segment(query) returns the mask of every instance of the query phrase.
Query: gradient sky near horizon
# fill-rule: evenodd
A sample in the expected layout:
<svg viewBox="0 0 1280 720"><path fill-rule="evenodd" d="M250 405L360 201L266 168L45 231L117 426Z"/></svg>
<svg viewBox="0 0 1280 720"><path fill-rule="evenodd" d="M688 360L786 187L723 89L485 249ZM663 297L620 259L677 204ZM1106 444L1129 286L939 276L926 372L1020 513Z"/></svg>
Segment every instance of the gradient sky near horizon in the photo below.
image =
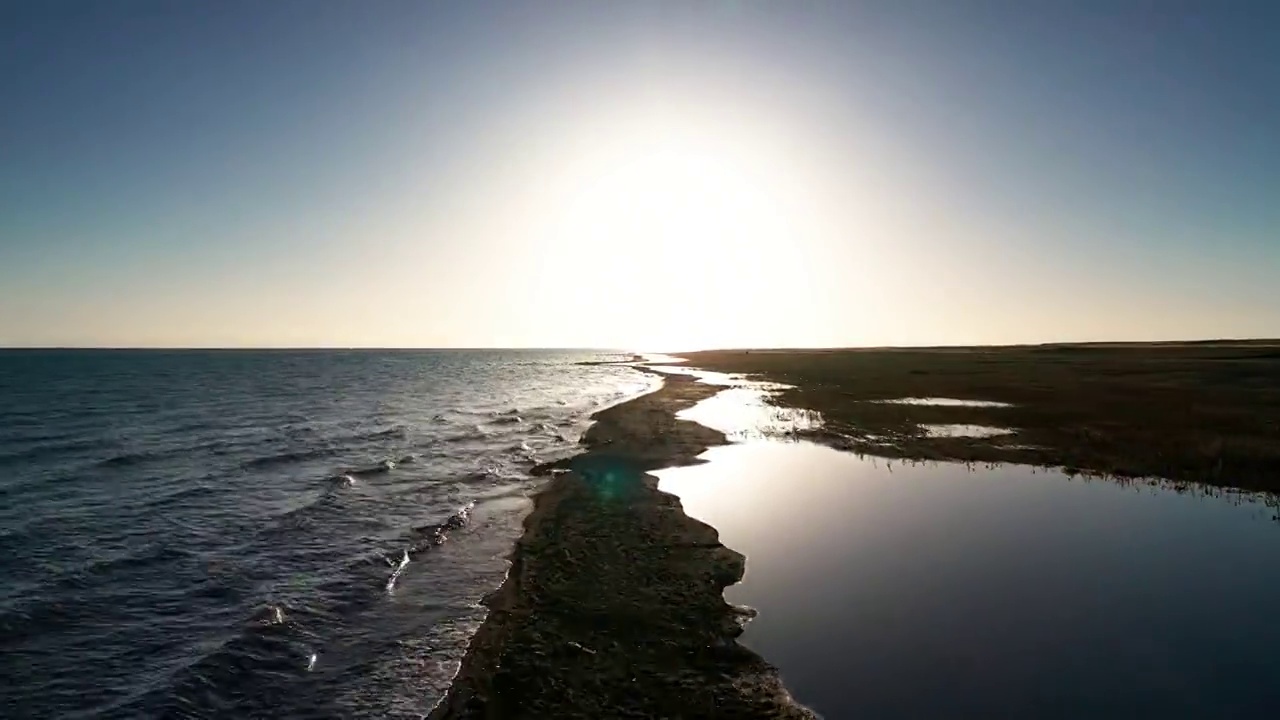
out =
<svg viewBox="0 0 1280 720"><path fill-rule="evenodd" d="M538 2L87 2L5 2L0 18L0 346L377 346L694 348L977 343L1280 336L1280 7L1273 3L1092 0L1073 2Z"/></svg>

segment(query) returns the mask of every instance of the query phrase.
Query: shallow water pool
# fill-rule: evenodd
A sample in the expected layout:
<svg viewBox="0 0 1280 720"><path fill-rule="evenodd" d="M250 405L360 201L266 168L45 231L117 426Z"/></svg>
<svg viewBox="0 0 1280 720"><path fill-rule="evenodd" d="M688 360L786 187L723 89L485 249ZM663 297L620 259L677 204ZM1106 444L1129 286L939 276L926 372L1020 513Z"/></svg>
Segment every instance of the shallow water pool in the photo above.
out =
<svg viewBox="0 0 1280 720"><path fill-rule="evenodd" d="M913 397L911 398L900 398L870 401L879 403L896 404L940 406L961 407L1011 407L1011 404L1003 402L983 400L974 400L937 397L925 397L921 398Z"/></svg>
<svg viewBox="0 0 1280 720"><path fill-rule="evenodd" d="M784 681L796 698L829 718L1015 717L1070 718L1274 717L1280 700L1280 526L1273 507L1239 495L1209 496L1155 486L1080 479L1023 466L910 465L857 456L808 443L754 439L706 452L706 465L660 471L661 487L680 496L688 513L717 527L725 544L748 557L745 580L725 592L729 601L758 609L742 640L781 669ZM729 414L723 405L693 408L684 416L710 423Z"/></svg>
<svg viewBox="0 0 1280 720"><path fill-rule="evenodd" d="M1012 428L1008 428L971 424L923 424L919 426L927 437L962 437L985 438L1011 434L1015 432Z"/></svg>

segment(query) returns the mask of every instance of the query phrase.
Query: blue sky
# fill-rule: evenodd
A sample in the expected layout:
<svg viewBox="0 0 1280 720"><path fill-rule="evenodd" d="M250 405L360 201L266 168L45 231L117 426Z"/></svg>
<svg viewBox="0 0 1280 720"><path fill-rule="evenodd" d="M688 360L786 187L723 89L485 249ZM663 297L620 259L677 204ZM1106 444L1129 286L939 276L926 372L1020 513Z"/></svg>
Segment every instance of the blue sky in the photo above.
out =
<svg viewBox="0 0 1280 720"><path fill-rule="evenodd" d="M8 3L0 19L0 345L219 346L600 346L653 347L991 343L1280 335L1280 12L1263 2L1023 2L712 3L122 2Z"/></svg>

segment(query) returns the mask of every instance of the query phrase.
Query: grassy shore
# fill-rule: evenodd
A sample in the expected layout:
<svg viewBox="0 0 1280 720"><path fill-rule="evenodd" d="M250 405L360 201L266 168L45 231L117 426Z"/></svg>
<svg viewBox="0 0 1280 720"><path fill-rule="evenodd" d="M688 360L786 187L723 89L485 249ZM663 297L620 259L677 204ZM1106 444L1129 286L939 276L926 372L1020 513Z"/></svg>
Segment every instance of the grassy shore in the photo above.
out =
<svg viewBox="0 0 1280 720"><path fill-rule="evenodd" d="M1116 477L1146 477L1280 493L1280 340L1199 343L1095 344L960 348L712 351L685 354L691 366L712 370L747 374L794 386L777 397L778 404L821 412L827 425L813 438L833 446L874 455L921 460L1028 463ZM975 424L1013 429L1013 433L986 438L930 437L921 428L928 424ZM892 404L872 401L914 397L940 397L1009 403L1009 407L964 407Z"/></svg>
<svg viewBox="0 0 1280 720"><path fill-rule="evenodd" d="M583 440L587 452L569 461L538 469L555 477L539 493L512 556L512 565L503 586L485 600L491 613L474 638L448 695L430 716L434 719L598 718L811 718L812 714L789 699L771 665L736 642L745 614L723 601L723 588L742 579L743 557L722 545L714 528L685 516L677 497L661 492L649 470L694 462L706 447L725 443L724 435L674 415L719 390L672 375L659 390L601 412Z"/></svg>

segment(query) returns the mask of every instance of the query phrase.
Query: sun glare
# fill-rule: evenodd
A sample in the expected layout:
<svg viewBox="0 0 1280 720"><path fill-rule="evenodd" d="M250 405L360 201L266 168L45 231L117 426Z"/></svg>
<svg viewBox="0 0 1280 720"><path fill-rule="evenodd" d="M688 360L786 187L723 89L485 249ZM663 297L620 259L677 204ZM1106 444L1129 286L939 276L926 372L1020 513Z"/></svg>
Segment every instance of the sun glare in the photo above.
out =
<svg viewBox="0 0 1280 720"><path fill-rule="evenodd" d="M751 340L753 328L778 322L781 309L771 292L781 271L796 264L812 220L788 180L795 174L782 164L768 142L741 130L741 123L700 121L692 117L685 119L647 117L587 136L564 161L562 174L550 185L545 204L551 211L541 235L545 267L574 268L574 276L606 280L611 290L632 289L629 296L611 293L588 302L598 322L627 324L619 341L628 346L661 349L684 349L741 344Z"/></svg>

